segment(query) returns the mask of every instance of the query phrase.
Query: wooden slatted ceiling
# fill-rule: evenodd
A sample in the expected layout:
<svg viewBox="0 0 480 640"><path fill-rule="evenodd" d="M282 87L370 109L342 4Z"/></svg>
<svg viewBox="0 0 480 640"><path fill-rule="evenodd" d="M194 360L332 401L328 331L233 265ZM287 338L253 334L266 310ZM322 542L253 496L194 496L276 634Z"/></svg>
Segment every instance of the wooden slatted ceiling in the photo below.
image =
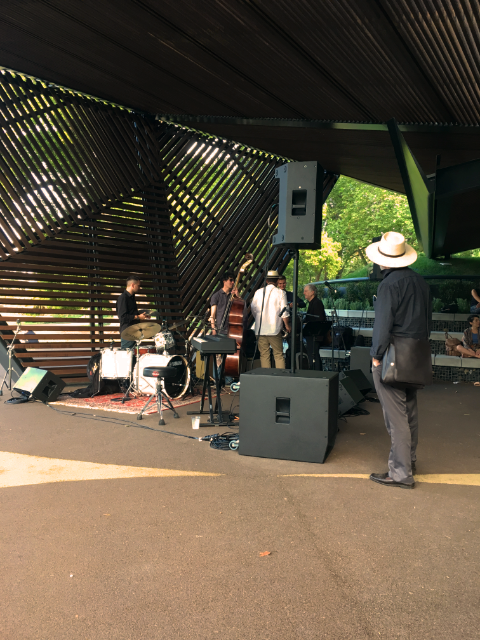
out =
<svg viewBox="0 0 480 640"><path fill-rule="evenodd" d="M29 334L22 334L14 352L24 365L44 367L71 381L85 379L87 361L95 351L119 340L115 303L130 272L142 278L141 308L156 308L169 324L189 314L203 314L224 270L237 271L247 252L254 254L254 262L242 280L240 290L248 301L261 281L263 267L284 269L289 259L286 249L269 250L269 239L276 230L278 189L273 170L288 160L229 141L162 122L99 101L3 72L0 83L0 113L5 117L0 132L0 313L3 322L0 335L11 337L14 318L21 317ZM336 175L325 178L325 195L335 183ZM198 330L194 321L184 328L189 335Z"/></svg>

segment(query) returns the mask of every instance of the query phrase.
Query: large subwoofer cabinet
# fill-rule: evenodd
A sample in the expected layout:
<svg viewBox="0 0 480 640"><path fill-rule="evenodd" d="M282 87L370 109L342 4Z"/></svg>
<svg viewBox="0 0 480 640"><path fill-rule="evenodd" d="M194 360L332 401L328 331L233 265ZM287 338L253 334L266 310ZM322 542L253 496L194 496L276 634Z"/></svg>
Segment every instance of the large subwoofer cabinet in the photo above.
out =
<svg viewBox="0 0 480 640"><path fill-rule="evenodd" d="M319 463L323 463L334 445L337 431L339 376L334 372L312 371L299 370L292 374L289 370L273 369L256 369L241 375L240 403L239 454L244 455Z"/></svg>

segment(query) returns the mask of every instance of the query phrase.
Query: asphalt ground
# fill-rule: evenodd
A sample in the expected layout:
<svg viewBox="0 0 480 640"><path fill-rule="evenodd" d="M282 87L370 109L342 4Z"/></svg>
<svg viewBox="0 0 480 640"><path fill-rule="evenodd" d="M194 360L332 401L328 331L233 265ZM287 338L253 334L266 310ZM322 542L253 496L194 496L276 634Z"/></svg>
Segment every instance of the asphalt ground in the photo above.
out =
<svg viewBox="0 0 480 640"><path fill-rule="evenodd" d="M38 402L14 406L0 404L0 461L1 598L0 637L4 640L207 638L240 639L448 639L477 640L480 634L479 571L480 426L478 419L480 387L439 383L419 394L420 415L419 480L414 490L383 487L364 478L365 474L385 471L389 441L378 404L368 403L370 414L342 421L334 450L323 465L249 457L210 448L208 443L139 428L145 426L158 427L155 414L129 427L59 414ZM166 412L167 429L186 435L194 434L185 406L178 421ZM202 436L219 430L202 428ZM111 418L112 413L92 412L96 415Z"/></svg>

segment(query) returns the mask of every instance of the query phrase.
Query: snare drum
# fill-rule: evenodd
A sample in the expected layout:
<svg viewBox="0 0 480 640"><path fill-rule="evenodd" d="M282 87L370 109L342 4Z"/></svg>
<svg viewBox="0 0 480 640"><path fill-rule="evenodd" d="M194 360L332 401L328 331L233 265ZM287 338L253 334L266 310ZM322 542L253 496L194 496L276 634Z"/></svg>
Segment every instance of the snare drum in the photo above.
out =
<svg viewBox="0 0 480 640"><path fill-rule="evenodd" d="M162 381L163 390L168 397L172 399L179 399L185 394L188 388L190 380L190 372L185 358L179 355L171 356L164 354L146 354L139 357L139 362L135 365L134 376L135 383L137 379L138 366L139 368L139 391L146 394L151 394L155 393L156 387L156 378L145 378L141 375L146 367L174 367L177 373L174 377Z"/></svg>
<svg viewBox="0 0 480 640"><path fill-rule="evenodd" d="M122 379L129 378L132 372L133 354L131 350L122 350L118 348L108 349L110 348L101 349L100 370L100 378L105 379Z"/></svg>
<svg viewBox="0 0 480 640"><path fill-rule="evenodd" d="M157 352L156 348L154 347L140 347L139 350L139 355L152 354L156 354Z"/></svg>

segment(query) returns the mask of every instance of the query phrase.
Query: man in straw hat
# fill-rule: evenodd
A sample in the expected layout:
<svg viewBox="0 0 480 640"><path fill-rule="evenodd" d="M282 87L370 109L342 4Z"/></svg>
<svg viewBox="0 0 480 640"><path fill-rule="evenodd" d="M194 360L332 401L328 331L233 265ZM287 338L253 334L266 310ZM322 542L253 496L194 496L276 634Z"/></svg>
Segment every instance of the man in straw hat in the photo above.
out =
<svg viewBox="0 0 480 640"><path fill-rule="evenodd" d="M266 279L266 286L255 293L251 305L251 311L255 319L255 334L257 338L262 368L271 368L270 357L270 347L272 347L276 368L285 369L285 364L283 353L282 329L285 324L286 331L290 332L290 316L286 293L277 287L279 275L277 271L268 271Z"/></svg>
<svg viewBox="0 0 480 640"><path fill-rule="evenodd" d="M413 388L399 389L383 384L381 380L382 368L382 359L390 343L391 336L405 337L421 339L429 335L430 331L431 309L429 288L424 279L408 267L416 261L417 257L416 251L406 243L403 235L395 232L388 232L383 235L380 241L369 245L366 250L367 255L371 261L379 265L382 271L383 279L378 288L375 313L371 353L372 357L372 369L376 391L382 407L387 430L391 438L391 447L388 463L388 473L372 473L370 479L380 484L405 488L413 488L415 483L413 476L416 471L416 453L418 434L417 390Z"/></svg>

